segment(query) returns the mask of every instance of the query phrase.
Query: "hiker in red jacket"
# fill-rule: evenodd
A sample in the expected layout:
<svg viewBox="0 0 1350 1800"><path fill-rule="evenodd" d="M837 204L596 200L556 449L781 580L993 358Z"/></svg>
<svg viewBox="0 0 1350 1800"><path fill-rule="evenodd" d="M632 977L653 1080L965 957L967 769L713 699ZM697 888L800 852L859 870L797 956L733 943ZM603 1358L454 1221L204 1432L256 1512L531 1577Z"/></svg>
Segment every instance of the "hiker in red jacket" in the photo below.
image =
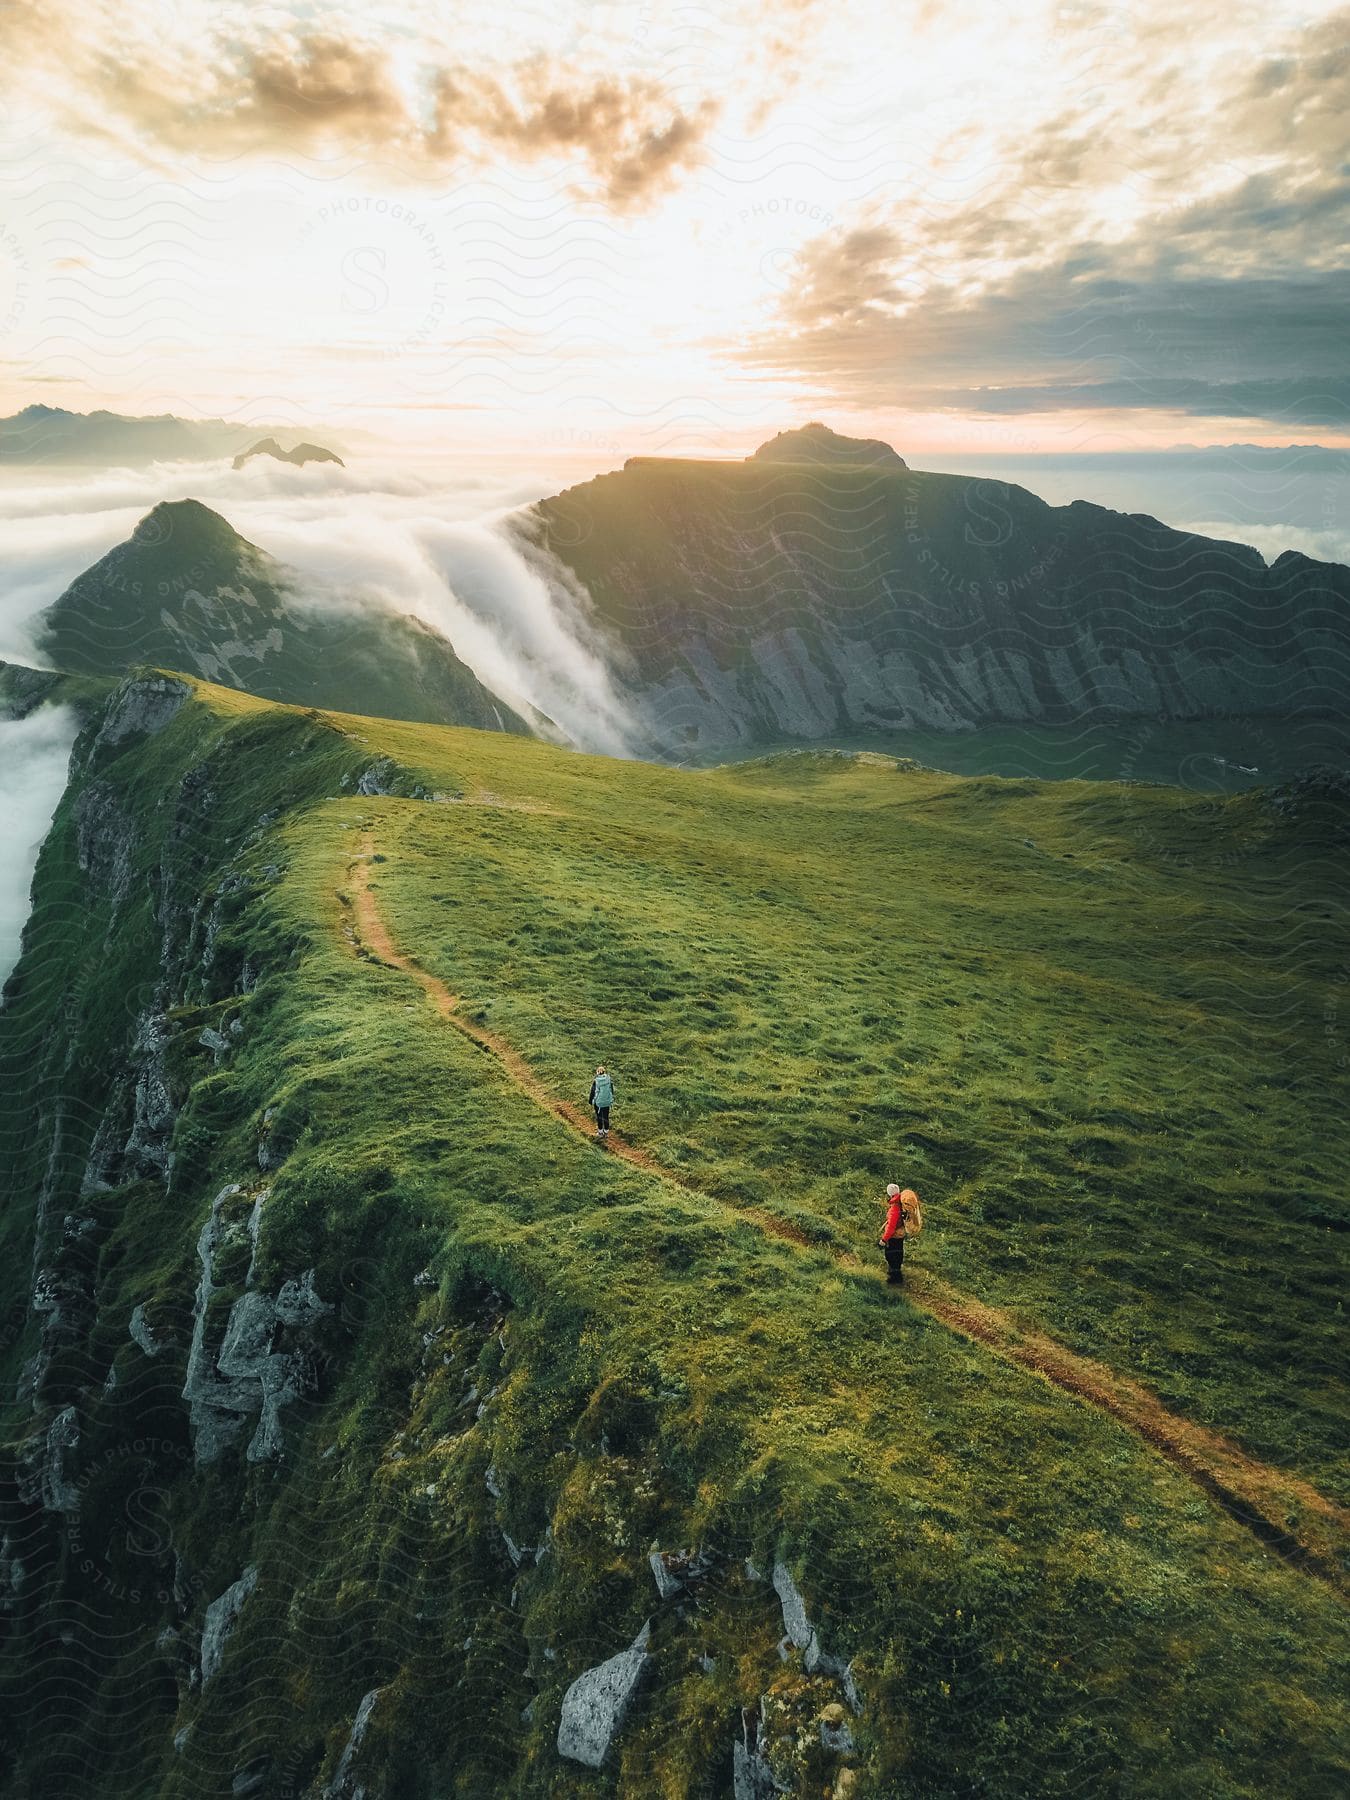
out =
<svg viewBox="0 0 1350 1800"><path fill-rule="evenodd" d="M906 1236L916 1236L922 1229L922 1215L918 1195L911 1189L901 1190L897 1184L892 1183L887 1186L888 1213L879 1243L885 1254L887 1265L887 1283L894 1285L903 1283L904 1244Z"/></svg>

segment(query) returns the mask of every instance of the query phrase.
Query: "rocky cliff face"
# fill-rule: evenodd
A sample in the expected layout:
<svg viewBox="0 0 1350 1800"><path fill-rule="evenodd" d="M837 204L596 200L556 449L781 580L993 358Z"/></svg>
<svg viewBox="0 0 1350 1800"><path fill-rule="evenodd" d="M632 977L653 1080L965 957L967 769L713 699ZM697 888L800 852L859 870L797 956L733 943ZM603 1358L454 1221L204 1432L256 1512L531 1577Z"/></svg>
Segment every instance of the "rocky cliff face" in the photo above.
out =
<svg viewBox="0 0 1350 1800"><path fill-rule="evenodd" d="M4 1392L0 1415L0 1667L7 1719L0 1747L12 1770L30 1728L39 1728L46 1792L144 1792L147 1777L98 1768L102 1722L91 1696L135 1636L151 1709L210 1678L246 1595L248 1571L203 1611L200 1583L215 1578L171 1551L163 1515L183 1471L210 1463L237 1440L254 1461L274 1463L285 1454L289 1410L315 1387L327 1304L310 1269L260 1280L255 1269L264 1192L219 1191L196 1237L199 1282L184 1287L178 1218L209 1164L210 1133L181 1135L185 1103L241 1048L242 1009L218 1003L255 983L226 925L277 875L239 868L264 834L250 793L199 710L188 724L189 683L155 676L129 680L94 704L72 760L72 782L38 866L35 907L0 1026L0 1180L5 1196ZM364 757L336 732L297 719L283 754L317 753L308 771L292 762L281 780L291 799L356 780ZM44 685L10 674L9 688L29 702ZM132 1248L148 1223L160 1241Z"/></svg>
<svg viewBox="0 0 1350 1800"><path fill-rule="evenodd" d="M1344 710L1350 695L1350 571L1287 552L1269 568L1253 548L1180 533L1150 517L1117 514L1084 502L1057 508L1005 483L915 472L883 447L810 428L775 439L744 464L642 459L541 504L519 526L522 539L562 560L589 593L634 705L662 752L913 727L955 730L1003 722L1084 723L1131 716L1168 719L1275 713L1285 717Z"/></svg>
<svg viewBox="0 0 1350 1800"><path fill-rule="evenodd" d="M79 674L109 676L146 663L184 670L205 680L280 701L385 716L519 732L533 728L486 690L445 639L418 621L331 595L320 605L301 601L299 575L238 535L225 519L194 500L156 505L130 537L80 576L43 616L41 647L56 668Z"/></svg>

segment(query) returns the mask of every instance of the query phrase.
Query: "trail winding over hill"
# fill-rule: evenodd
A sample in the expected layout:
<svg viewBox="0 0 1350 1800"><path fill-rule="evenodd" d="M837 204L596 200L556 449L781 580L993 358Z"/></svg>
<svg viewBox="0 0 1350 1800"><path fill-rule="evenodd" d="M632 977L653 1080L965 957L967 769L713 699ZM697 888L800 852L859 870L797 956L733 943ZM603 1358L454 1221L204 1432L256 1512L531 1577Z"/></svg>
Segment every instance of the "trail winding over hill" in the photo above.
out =
<svg viewBox="0 0 1350 1800"><path fill-rule="evenodd" d="M1152 1446L1271 1551L1344 1596L1347 1586L1342 1572L1350 1538L1350 1514L1298 1476L1260 1461L1220 1434L1170 1411L1155 1394L1105 1365L1078 1354L1002 1310L990 1307L922 1270L909 1271L902 1299L1009 1362L1039 1375L1085 1403L1107 1413ZM586 1111L553 1095L537 1072L505 1039L462 1014L459 999L444 982L394 945L370 886L374 843L367 834L349 868L356 944L375 960L414 979L447 1023L495 1059L513 1082L530 1099L576 1133L593 1140L593 1124ZM605 1146L609 1153L702 1200L720 1198L700 1190L613 1131ZM775 1236L817 1250L800 1230L760 1208L737 1206L735 1211ZM835 1259L861 1279L882 1279L881 1270L868 1271L851 1251L834 1251Z"/></svg>

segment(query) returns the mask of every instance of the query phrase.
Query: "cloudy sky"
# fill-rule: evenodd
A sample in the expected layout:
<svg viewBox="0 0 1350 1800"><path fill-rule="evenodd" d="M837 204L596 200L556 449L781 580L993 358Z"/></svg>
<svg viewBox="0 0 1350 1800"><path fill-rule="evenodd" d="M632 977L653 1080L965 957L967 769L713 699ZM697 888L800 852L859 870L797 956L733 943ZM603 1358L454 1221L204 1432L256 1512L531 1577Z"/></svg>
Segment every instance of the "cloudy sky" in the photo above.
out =
<svg viewBox="0 0 1350 1800"><path fill-rule="evenodd" d="M182 0L0 0L0 412L35 401L368 430L468 449L742 449L813 413L915 450L1080 452L1185 443L1350 444L1350 334L1345 330L1350 10L1306 1L1047 0L778 0L772 4L473 3Z"/></svg>

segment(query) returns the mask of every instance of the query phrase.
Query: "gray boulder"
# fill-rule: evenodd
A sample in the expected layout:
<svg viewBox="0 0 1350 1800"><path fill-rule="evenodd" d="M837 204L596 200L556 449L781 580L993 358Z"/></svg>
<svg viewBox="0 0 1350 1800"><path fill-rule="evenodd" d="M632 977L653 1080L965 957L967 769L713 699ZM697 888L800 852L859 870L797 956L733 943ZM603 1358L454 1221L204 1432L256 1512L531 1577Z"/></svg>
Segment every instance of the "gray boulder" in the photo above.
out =
<svg viewBox="0 0 1350 1800"><path fill-rule="evenodd" d="M368 766L359 777L356 788L358 794L369 797L393 795L396 790L394 784L398 774L397 766L391 758L381 757Z"/></svg>
<svg viewBox="0 0 1350 1800"><path fill-rule="evenodd" d="M683 1582L668 1570L662 1552L658 1549L652 1549L648 1559L660 1598L664 1600L672 1597L682 1590Z"/></svg>
<svg viewBox="0 0 1350 1800"><path fill-rule="evenodd" d="M203 1685L217 1673L222 1662L225 1646L237 1623L244 1606L257 1585L258 1571L255 1565L248 1565L240 1577L207 1607L203 1626L200 1661L201 1677Z"/></svg>
<svg viewBox="0 0 1350 1800"><path fill-rule="evenodd" d="M214 1461L256 1415L257 1423L246 1455L254 1462L276 1458L284 1447L280 1416L282 1409L300 1396L310 1378L303 1340L307 1327L333 1309L316 1294L314 1269L285 1282L274 1297L249 1287L232 1305L222 1341L213 1355L206 1341L206 1320L215 1288L213 1276L215 1257L229 1230L222 1218L223 1203L240 1190L231 1186L218 1193L197 1244L202 1270L195 1301L193 1331L183 1395L189 1406L195 1455L199 1464ZM302 1341L296 1348L280 1351L273 1348L278 1327L285 1327ZM260 1205L256 1202L247 1227L256 1254Z"/></svg>
<svg viewBox="0 0 1350 1800"><path fill-rule="evenodd" d="M804 1599L789 1568L780 1560L774 1563L772 1581L781 1603L785 1636L784 1640L803 1652L803 1662L807 1673L833 1676L840 1682L847 1700L855 1714L862 1713L863 1705L852 1671L852 1665L824 1651L807 1614Z"/></svg>
<svg viewBox="0 0 1350 1800"><path fill-rule="evenodd" d="M760 1713L757 1707L742 1708L740 1737L733 1743L733 1800L776 1800L777 1795L788 1791L777 1780L759 1748Z"/></svg>
<svg viewBox="0 0 1350 1800"><path fill-rule="evenodd" d="M808 1673L814 1673L820 1662L820 1648L817 1635L807 1616L804 1599L789 1568L781 1560L774 1563L772 1582L780 1600L786 1639L804 1653L804 1662Z"/></svg>
<svg viewBox="0 0 1350 1800"><path fill-rule="evenodd" d="M150 1327L145 1315L144 1303L136 1305L129 1321L129 1335L145 1355L152 1357L158 1355L164 1347L155 1341Z"/></svg>
<svg viewBox="0 0 1350 1800"><path fill-rule="evenodd" d="M382 1690L378 1687L369 1691L362 1699L356 1711L352 1728L332 1779L322 1790L323 1800L361 1800L365 1788L354 1780L353 1766L363 1743L371 1715Z"/></svg>
<svg viewBox="0 0 1350 1800"><path fill-rule="evenodd" d="M696 1581L708 1572L711 1563L704 1553L685 1550L662 1551L654 1543L647 1559L661 1599L668 1600L684 1591L690 1581Z"/></svg>
<svg viewBox="0 0 1350 1800"><path fill-rule="evenodd" d="M652 1659L647 1652L651 1621L646 1622L631 1646L597 1666L585 1671L572 1682L563 1697L557 1744L559 1754L590 1768L602 1768Z"/></svg>
<svg viewBox="0 0 1350 1800"><path fill-rule="evenodd" d="M231 1783L231 1796L241 1797L262 1793L267 1786L273 1770L273 1759L266 1754L252 1760L234 1774Z"/></svg>
<svg viewBox="0 0 1350 1800"><path fill-rule="evenodd" d="M188 684L167 677L153 676L131 679L122 683L111 699L93 747L94 751L118 745L129 736L137 734L154 735L172 720L189 697Z"/></svg>
<svg viewBox="0 0 1350 1800"><path fill-rule="evenodd" d="M819 1721L821 1741L824 1748L841 1755L853 1753L856 1746L843 1706L833 1702L823 1709Z"/></svg>

